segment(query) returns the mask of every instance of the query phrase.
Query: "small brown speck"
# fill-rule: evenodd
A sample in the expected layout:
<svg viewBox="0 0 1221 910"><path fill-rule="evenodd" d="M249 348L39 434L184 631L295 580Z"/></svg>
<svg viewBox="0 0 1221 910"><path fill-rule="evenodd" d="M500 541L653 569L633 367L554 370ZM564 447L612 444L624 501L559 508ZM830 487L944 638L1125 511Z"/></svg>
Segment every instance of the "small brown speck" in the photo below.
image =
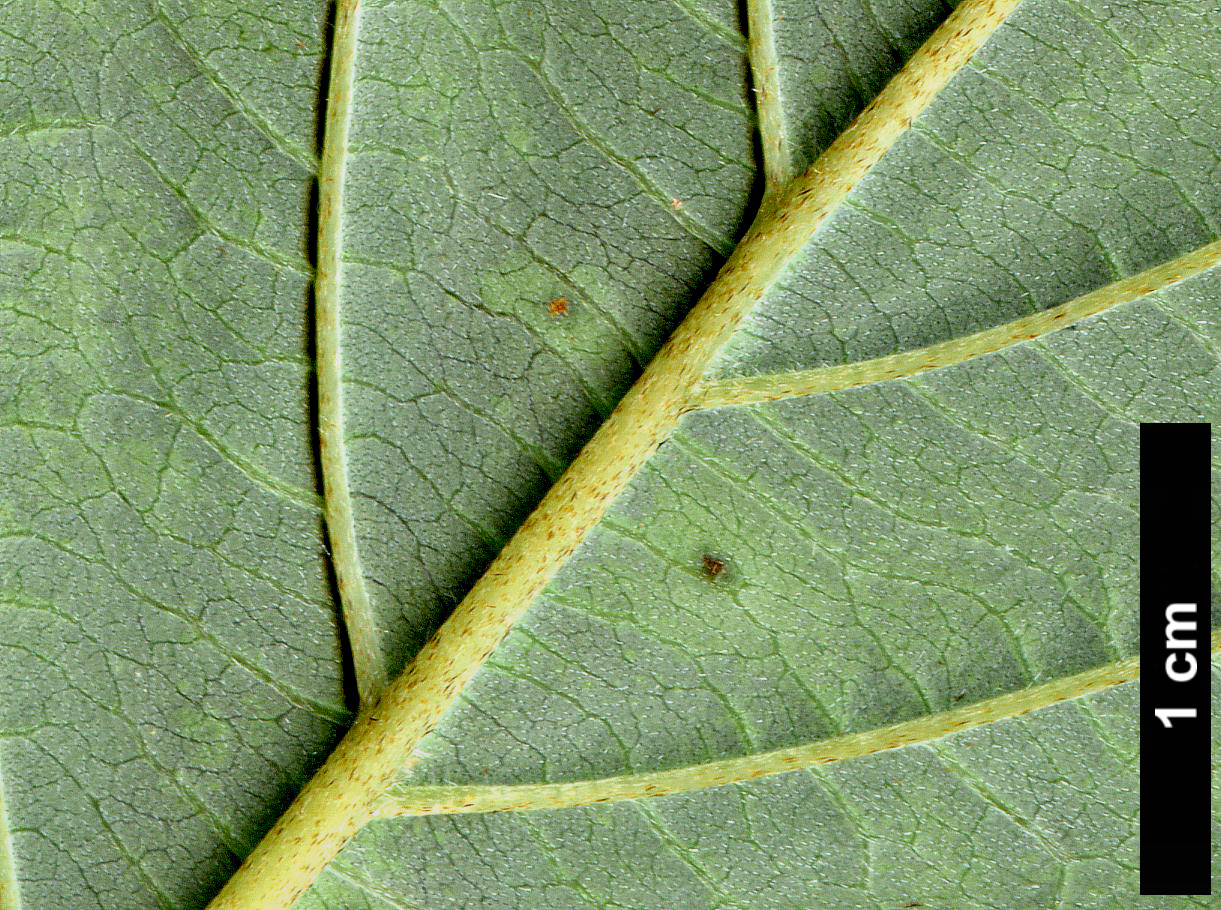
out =
<svg viewBox="0 0 1221 910"><path fill-rule="evenodd" d="M671 208L676 211L683 209L683 204L681 200L677 198L673 198L671 201Z"/></svg>
<svg viewBox="0 0 1221 910"><path fill-rule="evenodd" d="M556 297L549 302L548 307L548 311L552 317L558 317L566 315L569 309L569 302L567 298L563 297Z"/></svg>
<svg viewBox="0 0 1221 910"><path fill-rule="evenodd" d="M711 555L705 554L702 559L702 571L706 578L714 579L719 577L724 574L727 568L726 563L722 560Z"/></svg>

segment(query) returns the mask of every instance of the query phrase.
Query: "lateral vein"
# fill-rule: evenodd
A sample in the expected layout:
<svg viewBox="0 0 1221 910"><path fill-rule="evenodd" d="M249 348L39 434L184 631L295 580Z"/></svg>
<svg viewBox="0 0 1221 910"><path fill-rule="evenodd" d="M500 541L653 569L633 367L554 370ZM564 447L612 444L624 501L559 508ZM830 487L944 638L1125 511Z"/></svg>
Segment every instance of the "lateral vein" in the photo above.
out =
<svg viewBox="0 0 1221 910"><path fill-rule="evenodd" d="M419 743L431 732L527 609L580 545L646 461L694 406L706 367L816 231L1018 4L1017 0L964 0L890 83L805 174L763 201L752 225L713 282L627 394L445 622L372 709L363 711L342 741L212 903L209 910L284 910L294 903L339 851L377 812L388 788L415 762ZM340 0L324 156L320 234L329 227L329 249L319 251L319 289L326 288L330 308L337 304L339 170L334 172L336 149L343 147L350 105L352 49L356 0ZM329 406L321 414L335 418L338 388L337 312L330 312L333 356ZM336 458L333 434L330 450L324 446L324 457ZM348 558L356 569L353 539Z"/></svg>
<svg viewBox="0 0 1221 910"><path fill-rule="evenodd" d="M181 31L178 24L173 21L159 0L151 0L153 15L170 36L173 42L211 86L236 108L276 150L308 171L312 171L316 163L311 154L275 129L266 116L253 107L222 77L221 73L202 56Z"/></svg>
<svg viewBox="0 0 1221 910"><path fill-rule="evenodd" d="M697 403L699 409L754 404L815 395L912 377L927 372L942 369L991 353L1041 338L1124 303L1132 302L1210 270L1221 263L1221 241L1215 241L1189 253L1046 310L985 330L915 350L842 365L717 381L705 385Z"/></svg>
<svg viewBox="0 0 1221 910"><path fill-rule="evenodd" d="M1132 657L1076 674L953 709L880 728L773 751L668 770L556 784L498 785L395 785L377 814L382 818L443 814L550 810L603 805L624 801L665 796L734 784L935 741L944 737L1023 715L1140 679L1140 657ZM1221 631L1212 636L1212 653L1221 652Z"/></svg>
<svg viewBox="0 0 1221 910"><path fill-rule="evenodd" d="M3 773L0 767L0 907L4 910L21 910L21 901L19 883L17 876L12 838L5 798Z"/></svg>
<svg viewBox="0 0 1221 910"><path fill-rule="evenodd" d="M748 38L747 46L752 75L765 182L765 192L769 194L780 191L791 179L792 162L784 116L779 77L779 64L774 33L774 18L771 0L747 0Z"/></svg>
<svg viewBox="0 0 1221 910"><path fill-rule="evenodd" d="M343 373L340 307L341 297L344 188L359 17L359 0L339 0L336 7L324 141L319 173L319 203L315 294L318 418L324 513L334 570L362 709L373 706L387 682L384 658L358 552L349 484L344 423Z"/></svg>

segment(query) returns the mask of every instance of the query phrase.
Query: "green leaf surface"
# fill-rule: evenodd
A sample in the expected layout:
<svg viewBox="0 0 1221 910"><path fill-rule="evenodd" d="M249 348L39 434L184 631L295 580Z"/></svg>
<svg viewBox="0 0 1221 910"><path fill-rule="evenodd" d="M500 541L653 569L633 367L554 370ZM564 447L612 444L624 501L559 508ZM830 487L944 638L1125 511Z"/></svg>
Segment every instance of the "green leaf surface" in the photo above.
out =
<svg viewBox="0 0 1221 910"><path fill-rule="evenodd" d="M325 3L15 3L0 36L0 453L0 910L203 908L345 731L356 703L319 507L312 337L313 185L328 34ZM1221 420L1221 280L1215 272L1113 308L1062 331L923 376L796 400L706 411L685 418L424 744L411 785L556 783L679 768L885 727L1089 670L1137 654L1138 425L1141 420ZM400 670L462 596L632 382L733 248L761 193L755 106L740 9L721 0L472 3L371 0L362 11L346 187L342 308L346 444L360 561L393 671ZM1130 684L928 743L757 781L599 808L389 819L369 824L300 904L310 910L676 908L1164 908L1208 906L1207 898L1138 898L1138 685ZM1217 47L1211 3L1027 0L824 227L713 367L716 376L743 376L847 363L910 350L1013 321L1204 245L1219 233ZM949 12L944 2L773 0L781 111L793 162L802 168L835 137Z"/></svg>

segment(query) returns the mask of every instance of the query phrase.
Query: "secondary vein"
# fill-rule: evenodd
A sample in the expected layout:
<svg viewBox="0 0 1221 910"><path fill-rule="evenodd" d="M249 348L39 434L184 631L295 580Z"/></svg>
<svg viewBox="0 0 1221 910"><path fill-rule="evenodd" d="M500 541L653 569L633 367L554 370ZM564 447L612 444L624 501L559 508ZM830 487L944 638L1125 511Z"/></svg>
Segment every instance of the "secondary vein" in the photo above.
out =
<svg viewBox="0 0 1221 910"><path fill-rule="evenodd" d="M367 708L376 702L386 684L385 663L359 556L354 526L345 443L342 350L340 313L343 235L343 199L359 17L359 0L340 0L336 7L324 141L319 172L319 201L315 298L315 329L318 387L318 421L324 512L334 569L361 705Z"/></svg>
<svg viewBox="0 0 1221 910"><path fill-rule="evenodd" d="M213 902L209 910L281 910L292 906L339 851L377 812L389 786L414 763L420 741L430 733L531 604L580 545L646 461L694 406L701 376L755 305L830 215L1021 0L964 0L874 101L804 174L764 201L752 225L715 280L613 412L444 623L372 709L363 711L347 735ZM341 0L338 12L323 170L321 226L330 224L329 249L319 252L319 288L327 288L329 307L338 304L338 236L342 157L330 158L346 144L355 24L356 0ZM328 328L333 354L329 407L338 402L338 321L334 310ZM347 564L358 570L352 539ZM352 523L346 495L337 504L347 509L347 529ZM323 408L323 424L340 414ZM333 437L323 457L336 458Z"/></svg>
<svg viewBox="0 0 1221 910"><path fill-rule="evenodd" d="M752 74L765 181L765 193L778 192L791 178L792 163L784 119L779 77L779 67L774 32L772 0L748 0L746 5L748 24L748 53Z"/></svg>
<svg viewBox="0 0 1221 910"><path fill-rule="evenodd" d="M378 728L389 762L397 752L399 765L384 772L394 776L527 609L695 401L701 375L753 307L799 253L821 225L1015 7L1019 0L967 0L953 13L865 111L806 173L768 201L718 276L626 396L402 676L392 683L374 713L388 721ZM372 735L358 723L348 738Z"/></svg>
<svg viewBox="0 0 1221 910"><path fill-rule="evenodd" d="M842 365L719 381L705 385L697 406L701 409L760 403L821 394L906 378L955 365L1000 350L1037 339L1118 306L1153 294L1211 269L1221 263L1221 241L1215 241L1189 253L1046 310L985 330L915 350Z"/></svg>
<svg viewBox="0 0 1221 910"><path fill-rule="evenodd" d="M544 810L604 805L622 801L665 796L739 783L926 743L975 728L1013 718L1140 679L1140 657L1131 657L1076 674L946 711L879 728L772 751L668 770L563 783L514 785L396 785L377 814L384 818L420 815ZM1212 654L1221 650L1221 631L1212 635Z"/></svg>
<svg viewBox="0 0 1221 910"><path fill-rule="evenodd" d="M21 902L19 884L16 872L13 846L5 800L3 773L0 773L0 907L4 910L20 910Z"/></svg>

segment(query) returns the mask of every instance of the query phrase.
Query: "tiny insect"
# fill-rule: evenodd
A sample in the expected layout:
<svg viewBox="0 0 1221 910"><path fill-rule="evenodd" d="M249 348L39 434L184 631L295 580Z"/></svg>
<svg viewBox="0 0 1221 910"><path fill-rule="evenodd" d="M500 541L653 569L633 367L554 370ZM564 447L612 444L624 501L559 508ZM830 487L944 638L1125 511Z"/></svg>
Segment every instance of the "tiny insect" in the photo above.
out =
<svg viewBox="0 0 1221 910"><path fill-rule="evenodd" d="M548 311L551 316L556 317L567 315L569 308L569 301L563 297L556 297L549 302Z"/></svg>
<svg viewBox="0 0 1221 910"><path fill-rule="evenodd" d="M683 202L677 198L673 198L671 201L671 208L676 211L683 209Z"/></svg>
<svg viewBox="0 0 1221 910"><path fill-rule="evenodd" d="M703 573L707 578L714 579L724 574L727 567L724 561L713 556L705 554L702 559L702 569Z"/></svg>

